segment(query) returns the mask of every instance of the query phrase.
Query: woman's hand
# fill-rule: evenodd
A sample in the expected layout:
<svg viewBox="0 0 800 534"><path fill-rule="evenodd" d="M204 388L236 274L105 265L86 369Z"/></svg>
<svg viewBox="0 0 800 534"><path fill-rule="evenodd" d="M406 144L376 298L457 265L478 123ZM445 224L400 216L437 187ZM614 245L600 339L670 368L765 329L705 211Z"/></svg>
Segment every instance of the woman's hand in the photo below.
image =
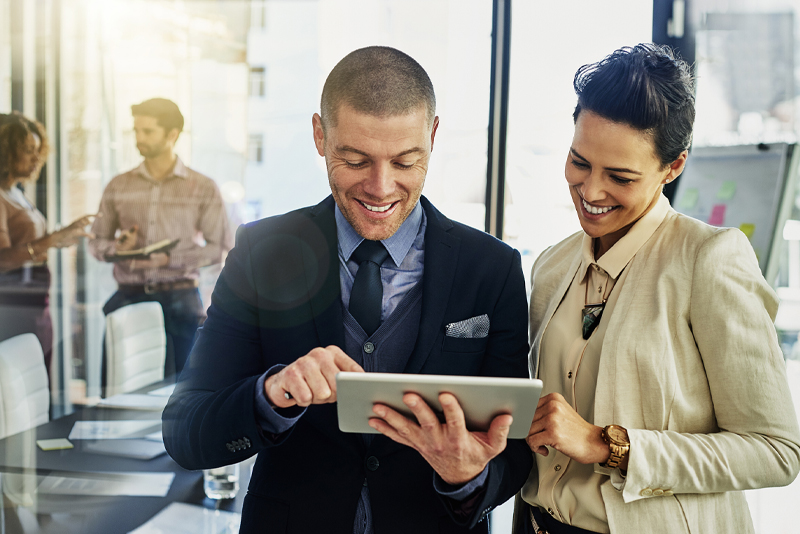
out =
<svg viewBox="0 0 800 534"><path fill-rule="evenodd" d="M608 446L602 438L602 428L591 424L585 421L559 393L552 393L540 398L534 418L526 441L533 452L546 456L549 452L547 446L551 447L574 460L583 464L600 463L604 462L610 457L610 451Z"/></svg>
<svg viewBox="0 0 800 534"><path fill-rule="evenodd" d="M61 248L67 247L76 244L81 237L86 237L93 238L94 235L86 231L86 227L94 220L95 215L85 215L63 228L54 232L48 236L48 248L52 247Z"/></svg>

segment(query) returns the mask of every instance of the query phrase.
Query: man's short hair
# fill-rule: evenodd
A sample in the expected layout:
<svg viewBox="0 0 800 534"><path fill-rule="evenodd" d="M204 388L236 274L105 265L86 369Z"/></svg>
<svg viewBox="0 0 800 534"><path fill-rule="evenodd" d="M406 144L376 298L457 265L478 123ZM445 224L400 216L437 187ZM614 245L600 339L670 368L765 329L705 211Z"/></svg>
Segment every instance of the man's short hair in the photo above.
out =
<svg viewBox="0 0 800 534"><path fill-rule="evenodd" d="M433 86L426 72L413 58L402 52L393 48L381 46L371 46L351 52L340 61L329 74L323 87L321 101L321 117L323 128L336 125L337 119L336 114L342 104L347 104L358 112L377 117L387 117L407 114L425 105L429 124L434 121L436 104Z"/></svg>
<svg viewBox="0 0 800 534"><path fill-rule="evenodd" d="M167 133L173 129L177 129L180 134L184 126L184 118L176 104L170 100L162 98L152 98L139 104L131 105L132 116L143 116L152 117L156 119L159 126L165 129Z"/></svg>

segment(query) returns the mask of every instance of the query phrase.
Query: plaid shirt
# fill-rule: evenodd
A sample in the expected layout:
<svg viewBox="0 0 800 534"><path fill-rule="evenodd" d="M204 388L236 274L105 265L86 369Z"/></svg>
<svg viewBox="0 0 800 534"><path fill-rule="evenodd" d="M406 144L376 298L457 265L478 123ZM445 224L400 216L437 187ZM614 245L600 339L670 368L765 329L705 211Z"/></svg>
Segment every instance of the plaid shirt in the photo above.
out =
<svg viewBox="0 0 800 534"><path fill-rule="evenodd" d="M104 190L99 211L100 215L95 219L92 230L96 237L89 242L90 251L99 261L116 252L115 235L118 230L138 225L137 249L166 239L179 239L177 246L171 250L169 263L160 269L130 270L130 261L117 262L114 267L114 277L119 284L143 284L199 278L199 267L220 263L232 244L226 211L218 188L213 180L185 166L179 157L171 174L160 181L153 180L143 161L137 168L114 177Z"/></svg>

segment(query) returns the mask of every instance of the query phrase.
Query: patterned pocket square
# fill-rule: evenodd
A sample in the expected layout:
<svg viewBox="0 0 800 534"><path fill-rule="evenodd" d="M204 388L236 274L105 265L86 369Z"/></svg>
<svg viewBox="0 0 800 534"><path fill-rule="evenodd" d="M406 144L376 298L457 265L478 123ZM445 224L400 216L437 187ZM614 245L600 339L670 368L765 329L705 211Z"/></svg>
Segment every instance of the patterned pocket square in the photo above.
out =
<svg viewBox="0 0 800 534"><path fill-rule="evenodd" d="M467 338L474 339L487 337L489 332L490 322L487 313L479 316L474 317L454 323L446 324L446 336L457 338Z"/></svg>

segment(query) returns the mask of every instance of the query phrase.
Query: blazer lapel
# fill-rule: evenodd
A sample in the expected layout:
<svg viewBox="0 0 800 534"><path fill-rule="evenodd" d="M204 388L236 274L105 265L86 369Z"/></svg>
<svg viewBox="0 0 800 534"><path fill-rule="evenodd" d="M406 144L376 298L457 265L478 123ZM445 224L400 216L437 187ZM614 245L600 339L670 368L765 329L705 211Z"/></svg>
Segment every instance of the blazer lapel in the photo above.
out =
<svg viewBox="0 0 800 534"><path fill-rule="evenodd" d="M535 378L538 376L538 366L541 342L542 336L554 314L560 304L573 280L580 265L581 261L580 249L578 249L571 263L567 272L567 276L564 276L556 291L549 300L549 304L540 324L545 326L539 327L534 340L531 346L529 359L531 376Z"/></svg>
<svg viewBox="0 0 800 534"><path fill-rule="evenodd" d="M449 233L454 224L437 210L432 205L424 196L420 200L426 215L427 223L425 238L422 309L417 342L404 371L406 373L419 373L427 359L440 332L452 288L459 255L460 240Z"/></svg>
<svg viewBox="0 0 800 534"><path fill-rule="evenodd" d="M344 349L344 331L341 304L341 293L339 273L338 244L334 212L334 199L329 196L311 210L311 227L316 232L321 232L324 242L320 247L311 247L321 249L313 254L302 254L308 291L308 298L319 341L321 346L334 345ZM319 269L326 271L320 285ZM312 239L298 240L301 244ZM320 240L318 234L315 239Z"/></svg>

